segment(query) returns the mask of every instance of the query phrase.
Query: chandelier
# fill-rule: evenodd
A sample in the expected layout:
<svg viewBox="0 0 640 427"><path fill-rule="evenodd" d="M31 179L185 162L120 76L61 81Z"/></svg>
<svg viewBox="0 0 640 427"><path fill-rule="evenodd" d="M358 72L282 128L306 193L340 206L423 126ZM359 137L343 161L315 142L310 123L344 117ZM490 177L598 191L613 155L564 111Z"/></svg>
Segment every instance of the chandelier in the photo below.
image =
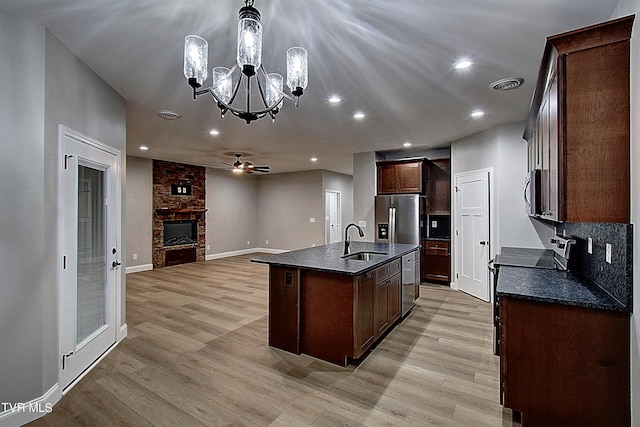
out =
<svg viewBox="0 0 640 427"><path fill-rule="evenodd" d="M253 6L254 0L244 0L245 5L239 11L236 64L230 69L225 67L215 67L212 71L212 86L200 89L207 78L208 56L208 44L206 40L196 35L185 36L184 57L184 74L193 90L193 99L210 92L220 110L222 119L228 111L243 120L248 124L267 115L275 122L276 116L281 109L285 99L292 102L298 107L299 99L307 85L308 75L308 60L307 51L301 47L293 47L287 50L286 56L287 66L287 84L291 92L291 96L283 91L283 76L276 73L267 73L262 65L262 26L260 22L260 12ZM260 96L252 96L252 89L256 85ZM241 86L244 90L244 97L237 95ZM260 104L256 109L252 104L255 100ZM238 98L244 98L244 105Z"/></svg>

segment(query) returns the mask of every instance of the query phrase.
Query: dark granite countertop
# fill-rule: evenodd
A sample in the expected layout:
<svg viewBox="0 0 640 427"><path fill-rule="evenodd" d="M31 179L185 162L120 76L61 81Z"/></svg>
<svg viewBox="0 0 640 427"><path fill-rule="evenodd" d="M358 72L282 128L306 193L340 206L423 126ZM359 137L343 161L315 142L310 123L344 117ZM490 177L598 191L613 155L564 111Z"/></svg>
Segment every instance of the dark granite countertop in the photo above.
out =
<svg viewBox="0 0 640 427"><path fill-rule="evenodd" d="M510 297L550 303L624 312L630 311L608 294L600 287L594 283L583 279L569 271L565 271L523 267L517 267L500 265L496 292L499 297Z"/></svg>
<svg viewBox="0 0 640 427"><path fill-rule="evenodd" d="M438 238L429 237L421 239L424 241L435 241L450 242L450 238Z"/></svg>
<svg viewBox="0 0 640 427"><path fill-rule="evenodd" d="M355 242L351 243L351 254L364 251L386 253L384 257L369 261L359 260L350 260L342 258L344 249L344 242L291 251L278 254L273 254L252 258L250 261L272 265L341 273L353 275L358 275L375 268L395 258L399 257L419 248L419 245L411 244L392 244L365 242Z"/></svg>

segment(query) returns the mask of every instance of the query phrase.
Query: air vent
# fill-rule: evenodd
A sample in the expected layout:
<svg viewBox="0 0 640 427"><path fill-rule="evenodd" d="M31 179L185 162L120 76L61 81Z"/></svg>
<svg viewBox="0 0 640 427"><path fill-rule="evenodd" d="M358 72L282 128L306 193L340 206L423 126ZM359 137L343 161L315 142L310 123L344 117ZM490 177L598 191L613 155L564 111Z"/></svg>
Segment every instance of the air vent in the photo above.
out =
<svg viewBox="0 0 640 427"><path fill-rule="evenodd" d="M159 117L160 117L167 120L176 120L181 118L182 116L179 114L172 111L166 110L161 110L156 113Z"/></svg>
<svg viewBox="0 0 640 427"><path fill-rule="evenodd" d="M490 88L494 90L501 91L505 91L514 89L520 87L524 82L523 78L510 77L508 78L500 79L490 84Z"/></svg>

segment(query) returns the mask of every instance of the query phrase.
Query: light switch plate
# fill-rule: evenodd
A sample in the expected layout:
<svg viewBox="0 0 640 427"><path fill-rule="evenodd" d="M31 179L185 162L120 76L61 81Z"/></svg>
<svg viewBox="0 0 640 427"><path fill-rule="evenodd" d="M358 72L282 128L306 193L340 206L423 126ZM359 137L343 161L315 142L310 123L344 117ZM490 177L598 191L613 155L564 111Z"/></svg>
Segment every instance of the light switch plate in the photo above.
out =
<svg viewBox="0 0 640 427"><path fill-rule="evenodd" d="M316 219L312 217L311 219L310 217L310 223L315 223L316 221Z"/></svg>
<svg viewBox="0 0 640 427"><path fill-rule="evenodd" d="M612 247L610 243L606 243L606 262L610 264L612 263Z"/></svg>
<svg viewBox="0 0 640 427"><path fill-rule="evenodd" d="M592 238L589 237L588 240L588 249L587 247L588 254L592 254L593 252L593 243Z"/></svg>

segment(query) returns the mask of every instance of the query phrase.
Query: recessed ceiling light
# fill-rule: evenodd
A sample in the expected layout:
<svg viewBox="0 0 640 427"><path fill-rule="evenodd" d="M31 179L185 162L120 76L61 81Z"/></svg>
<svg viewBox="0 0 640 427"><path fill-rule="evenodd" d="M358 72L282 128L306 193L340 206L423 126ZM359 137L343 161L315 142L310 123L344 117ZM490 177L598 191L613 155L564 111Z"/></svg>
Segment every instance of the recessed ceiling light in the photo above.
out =
<svg viewBox="0 0 640 427"><path fill-rule="evenodd" d="M475 65L475 61L470 59L462 59L453 64L453 68L458 69L456 70L461 70L469 68Z"/></svg>
<svg viewBox="0 0 640 427"><path fill-rule="evenodd" d="M316 162L319 160L315 157L313 157L309 160L312 162Z"/></svg>
<svg viewBox="0 0 640 427"><path fill-rule="evenodd" d="M331 96L328 100L330 103L335 104L339 103L343 100L338 96L334 95L335 96Z"/></svg>
<svg viewBox="0 0 640 427"><path fill-rule="evenodd" d="M142 151L146 151L150 148L147 146L146 146L143 145L138 148Z"/></svg>
<svg viewBox="0 0 640 427"><path fill-rule="evenodd" d="M484 116L485 114L485 112L480 110L476 110L471 113L471 117L475 118L479 118Z"/></svg>
<svg viewBox="0 0 640 427"><path fill-rule="evenodd" d="M412 145L412 143L408 141L407 141L403 143L403 146L406 147L411 147Z"/></svg>
<svg viewBox="0 0 640 427"><path fill-rule="evenodd" d="M176 120L181 118L182 116L179 114L169 110L161 110L156 113L159 117L160 117L167 120Z"/></svg>
<svg viewBox="0 0 640 427"><path fill-rule="evenodd" d="M217 136L221 133L216 129L212 129L209 131L210 135L215 136Z"/></svg>
<svg viewBox="0 0 640 427"><path fill-rule="evenodd" d="M366 115L362 112L356 112L353 116L354 119L360 120L364 118L365 116Z"/></svg>

